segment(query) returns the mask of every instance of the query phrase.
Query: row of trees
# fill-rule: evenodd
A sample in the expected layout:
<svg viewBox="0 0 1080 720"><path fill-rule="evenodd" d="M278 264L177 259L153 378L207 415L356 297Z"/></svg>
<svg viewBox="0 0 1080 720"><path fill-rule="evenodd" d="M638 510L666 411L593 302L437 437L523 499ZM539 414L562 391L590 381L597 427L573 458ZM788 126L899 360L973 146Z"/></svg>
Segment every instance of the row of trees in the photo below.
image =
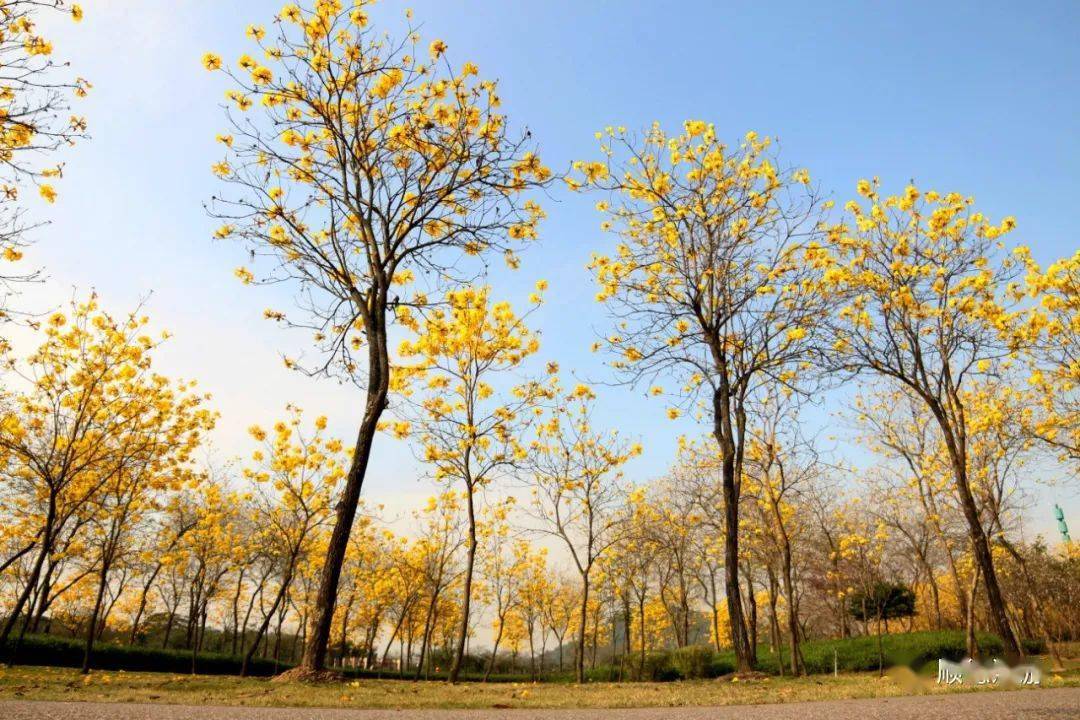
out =
<svg viewBox="0 0 1080 720"><path fill-rule="evenodd" d="M973 490L970 419L981 387L1026 365L1036 368L1029 382L1042 390L1029 433L1076 456L1075 257L1042 271L1023 249L1005 255L1001 242L1016 222L992 223L959 193L922 192L913 185L897 196L881 196L876 182L861 181L858 199L845 205L847 219L835 219L805 170L783 167L769 140L751 133L735 148L723 143L708 123L688 120L682 133L671 137L656 125L639 138L619 128L602 133L602 160L577 162L565 181L574 189L594 189L606 197L597 204L620 239L614 256L596 254L591 264L617 325L604 343L618 355L612 364L630 383L667 381L653 387L709 422L721 456L725 594L740 671L749 669L753 655L739 592L739 514L752 408L777 389L805 394L826 375L866 375L918 400L939 432L991 608L991 625L1015 655L1020 649L1007 618L988 537ZM422 49L416 32L397 45L371 31L364 8L325 0L308 12L290 5L278 17L272 42L261 27L250 28L265 60L242 56L234 72L212 53L203 58L208 69L224 69L235 85L229 92L243 118L223 137L228 157L214 168L233 192L212 205L225 222L218 235L241 237L255 253L268 255L267 280L294 280L305 299L291 323L313 329L327 359L312 371L343 374L366 387L367 399L345 496L324 571L317 628L304 661L307 672L321 668L341 560L376 428L397 393L386 327L395 318L407 327L442 301L446 284L460 285L468 257L502 251L512 268L518 265L514 245L534 238L543 210L522 194L544 187L553 178L523 137L511 137L492 82L477 80L475 65L450 66L441 40ZM353 350L366 349L366 368L352 360ZM421 275L428 286L409 293Z"/></svg>
<svg viewBox="0 0 1080 720"><path fill-rule="evenodd" d="M91 300L45 323L43 346L22 365L29 390L5 398L2 560L6 642L17 649L27 632L82 636L88 669L96 640L190 649L195 670L199 653L210 650L243 656L243 672L257 655L295 663L312 627L322 562L331 537L333 505L347 474L348 449L327 434L325 418L308 419L294 406L272 428L250 427L254 447L244 461L218 468L205 465L197 449L218 418L191 386L153 374L145 318L115 322ZM596 396L587 386L564 389L555 375L509 393L529 394L532 422L507 435L491 432L476 454L465 454L455 413L493 401L458 402L450 385L409 424L386 429L412 438L446 489L411 514L408 534L395 533L379 508L362 507L347 550L327 661L376 669L392 664L416 676L464 666L469 641L490 647L483 673L509 663L537 675L563 668L563 646L570 643L576 676L598 661L618 661L628 676L643 675L649 652L708 643L718 650L730 647L732 621L724 592L726 508L722 459L711 437L684 442L669 474L646 485L623 483L618 468L641 449L593 428L589 416ZM952 491L946 450L914 398L891 394L857 403L850 419L883 460L854 494L843 489L851 471L824 460L813 442L800 436L798 396L778 392L749 415L739 525L740 602L755 665L760 640L772 649L779 672L803 673L800 645L805 639L887 631L886 606L866 608L882 584L899 580L914 592L918 611L905 628L965 628L975 653L975 628L992 626L992 610L958 495ZM1053 643L1078 635L1080 622L1074 607L1053 600L1076 592L1076 552L1024 541L1020 524L1027 447L1013 433L1025 410L1007 406L978 421L971 445L986 455L972 482L1008 603L1007 620L1018 636ZM483 332L456 335L483 343ZM485 472L500 456L500 473ZM565 561L552 562L547 546ZM514 417L496 402L500 417Z"/></svg>
<svg viewBox="0 0 1080 720"><path fill-rule="evenodd" d="M271 430L251 428L260 449L237 467L210 468L197 452L218 419L193 385L152 371L153 339L140 312L114 319L91 297L41 323L41 348L20 358L11 351L2 407L3 528L0 572L6 610L0 643L49 626L64 601L91 659L94 642L134 604L123 632L136 643L146 614L165 616L164 645L181 619L193 658L217 626L220 645L251 657L286 629L303 642L298 675L315 676L352 646L371 664L399 642L399 656L425 670L439 653L457 680L483 605L494 619L493 645L510 647L575 637L575 677L606 643L611 650L692 644L705 636L734 648L740 672L755 664L762 594L770 643L787 645L790 671L801 672L800 641L816 634L850 633L850 600L900 572L895 553L918 559L904 576L932 601L935 625L958 624L992 628L1012 655L1022 653L1018 637L1071 637L1077 620L1043 593L1075 582L1075 560L1020 541L1014 485L1021 467L1041 456L1074 467L1080 443L1076 398L1079 254L1042 268L1026 249L1003 246L1016 221L990 222L967 197L907 187L900 195L881 195L877 181L861 181L841 216L801 168L785 167L770 140L752 133L729 147L705 121L690 121L674 136L654 125L639 136L617 127L601 132L601 160L576 162L562 178L573 191L593 192L617 244L588 263L614 324L595 348L609 350L615 378L669 400L668 417L692 414L711 434L685 443L671 476L649 487L628 488L621 469L643 447L595 425L593 388L562 383L557 363L533 370L539 343L526 320L482 282L493 252L514 269L546 214L534 198L557 178L540 160L529 132L512 130L496 89L471 63L453 67L440 40L424 46L412 27L400 42L371 27L365 2L316 1L310 10L288 4L267 28L247 28L256 49L232 65L207 52L204 67L227 74L230 130L218 136L224 157L212 167L224 187L207 206L222 223L215 235L244 242L254 263L235 272L244 283L288 283L298 294L295 308L266 310L268 319L311 332L317 360L285 360L292 369L354 383L363 393L356 436L348 445L325 436L325 420L308 427L295 407ZM407 440L447 490L422 512L415 537L389 537L359 497L378 432ZM800 432L800 406L815 394L858 375L868 393L850 414L884 462L848 502L835 490L848 471ZM19 63L48 53L27 19L39 3L6 12ZM574 582L550 584L544 558L524 540L544 535L566 560ZM12 126L9 155L31 144ZM529 304L540 304L548 285L540 280Z"/></svg>

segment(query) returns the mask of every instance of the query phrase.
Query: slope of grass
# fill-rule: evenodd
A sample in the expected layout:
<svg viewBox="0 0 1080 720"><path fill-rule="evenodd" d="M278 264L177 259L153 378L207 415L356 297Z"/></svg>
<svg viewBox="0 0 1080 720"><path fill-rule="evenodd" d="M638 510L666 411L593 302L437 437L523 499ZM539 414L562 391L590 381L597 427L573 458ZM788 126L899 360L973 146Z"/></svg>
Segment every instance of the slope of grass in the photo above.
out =
<svg viewBox="0 0 1080 720"><path fill-rule="evenodd" d="M929 631L883 635L882 640L884 667L903 666L918 670L929 663L935 663L940 658L957 661L966 657L965 635L961 630ZM807 673L832 673L834 666L834 653L839 672L858 672L878 669L877 637L872 635L852 638L810 641L801 645ZM983 659L1002 657L1003 645L999 637L986 633L978 633L977 640ZM762 646L759 650L759 670L766 672L777 672L777 657ZM1026 643L1026 653L1036 654L1046 651L1039 643ZM789 654L786 647L780 651L784 661L788 663ZM734 660L733 655L727 655L725 659Z"/></svg>

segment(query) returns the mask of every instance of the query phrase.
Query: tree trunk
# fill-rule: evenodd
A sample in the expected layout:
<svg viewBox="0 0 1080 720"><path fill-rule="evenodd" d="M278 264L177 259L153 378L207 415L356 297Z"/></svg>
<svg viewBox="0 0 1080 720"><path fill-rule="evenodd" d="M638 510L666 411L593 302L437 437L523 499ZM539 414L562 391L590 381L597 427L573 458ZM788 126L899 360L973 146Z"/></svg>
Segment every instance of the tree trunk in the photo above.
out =
<svg viewBox="0 0 1080 720"><path fill-rule="evenodd" d="M148 594L161 568L160 563L145 584L140 594L140 601L129 635L129 645L134 645L137 638L137 634L141 620L146 608Z"/></svg>
<svg viewBox="0 0 1080 720"><path fill-rule="evenodd" d="M239 602L246 568L241 568L238 576L236 590L232 602L232 617L233 621L232 626L231 651L231 655L235 656L237 652L237 646L240 622L239 619Z"/></svg>
<svg viewBox="0 0 1080 720"><path fill-rule="evenodd" d="M98 587L92 611L88 622L81 673L85 675L89 673L94 642L97 632L97 624L107 582L110 561L103 557L101 570L100 570Z"/></svg>
<svg viewBox="0 0 1080 720"><path fill-rule="evenodd" d="M639 631L640 645L639 668L639 680L645 680L644 676L646 660L646 622L644 606L645 602L644 593L638 597L639 613Z"/></svg>
<svg viewBox="0 0 1080 720"><path fill-rule="evenodd" d="M590 587L588 571L582 573L582 589L581 608L579 616L579 623L577 635L577 648L575 656L575 678L577 683L584 683L584 657L586 640L587 618L587 613Z"/></svg>
<svg viewBox="0 0 1080 720"><path fill-rule="evenodd" d="M936 578L934 577L932 569L930 569L928 579L931 588L932 598L934 606L935 618L934 630L942 630L942 617L939 585Z"/></svg>
<svg viewBox="0 0 1080 720"><path fill-rule="evenodd" d="M713 629L714 644L716 652L721 652L720 628L719 615L719 604L716 595L716 585L714 576L712 570L709 570L709 577L711 594L709 603L711 608Z"/></svg>
<svg viewBox="0 0 1080 720"><path fill-rule="evenodd" d="M170 608L168 618L163 636L162 649L167 649L172 630L175 620L176 612L175 608Z"/></svg>
<svg viewBox="0 0 1080 720"><path fill-rule="evenodd" d="M336 507L334 527L328 544L312 615L312 626L300 667L309 672L323 671L331 633L337 593L342 568L379 419L387 404L389 376L389 362L386 347L385 319L382 307L377 302L373 314L366 323L369 346L368 388L364 416L360 426L343 494Z"/></svg>
<svg viewBox="0 0 1080 720"><path fill-rule="evenodd" d="M500 644L504 629L504 620L500 618L498 626L498 630L495 638L491 655L483 677L483 682L487 682L493 670L496 661L498 649Z"/></svg>
<svg viewBox="0 0 1080 720"><path fill-rule="evenodd" d="M736 658L736 671L747 672L752 670L753 661L751 648L743 613L739 580L739 504L741 492L741 480L738 476L736 433L738 429L741 440L742 422L737 429L732 423L731 397L725 361L721 355L719 359L720 386L713 396L714 434L719 446L722 462L722 494L724 510L725 586L732 644Z"/></svg>
<svg viewBox="0 0 1080 720"><path fill-rule="evenodd" d="M758 629L758 610L756 598L753 586L753 578L748 566L744 571L746 579L747 591L747 617L744 622L748 633L747 638L749 650L749 659L752 669L757 663Z"/></svg>
<svg viewBox="0 0 1080 720"><path fill-rule="evenodd" d="M986 533L979 516L979 512L968 481L966 447L958 443L956 435L940 409L931 407L941 427L950 456L957 491L968 527L974 557L982 573L989 607L989 618L992 629L1002 640L1006 657L1012 662L1024 655L1009 622L1004 599L998 582ZM958 439L963 442L962 436Z"/></svg>
<svg viewBox="0 0 1080 720"><path fill-rule="evenodd" d="M784 525L778 503L773 503L773 508L781 536L782 550L782 574L783 590L787 600L788 608L787 619L790 649L790 664L792 675L797 676L804 674L799 635L798 613L799 609L794 587L792 551L790 538Z"/></svg>
<svg viewBox="0 0 1080 720"><path fill-rule="evenodd" d="M476 521L474 499L474 490L471 483L467 483L468 537L467 559L464 578L462 601L462 615L455 653L448 679L451 684L456 684L460 674L465 653L465 646L468 635L471 594L477 544L476 531Z"/></svg>
<svg viewBox="0 0 1080 720"><path fill-rule="evenodd" d="M777 612L778 596L778 590L774 570L769 566L769 628L770 644L776 656L778 676L783 677L785 673L782 652L782 636Z"/></svg>
<svg viewBox="0 0 1080 720"><path fill-rule="evenodd" d="M535 659L534 626L531 622L528 627L529 639L530 663L530 679L534 681L537 679Z"/></svg>
<svg viewBox="0 0 1080 720"><path fill-rule="evenodd" d="M439 592L436 590L432 594L429 600L422 637L420 652L415 674L414 679L419 680L424 666L425 660L428 659L428 649L434 629L434 625L436 609ZM441 578L434 583L437 588L441 582Z"/></svg>
<svg viewBox="0 0 1080 720"><path fill-rule="evenodd" d="M981 567L977 564L973 570L973 576L971 585L968 592L967 607L967 612L965 620L965 630L966 648L968 656L972 658L976 657L979 653L979 649L976 635L975 622L975 613L976 595L981 573Z"/></svg>
<svg viewBox="0 0 1080 720"><path fill-rule="evenodd" d="M997 578L989 545L974 505L974 500L969 491L962 494L964 510L969 523L973 551L982 575L987 597L990 623L995 633L1002 639L1006 656L1011 662L1023 656L1023 652L1017 640L1009 622L1004 601Z"/></svg>
<svg viewBox="0 0 1080 720"><path fill-rule="evenodd" d="M882 634L882 617L880 609L879 609L876 626L877 630L877 645L878 665L879 677L883 677L883 657Z"/></svg>
<svg viewBox="0 0 1080 720"><path fill-rule="evenodd" d="M249 665L256 652L259 645L277 609L287 590L288 585L291 581L291 577L285 577L271 607L264 617L256 633L254 641L252 645L245 654L241 666L240 677L246 677L248 672ZM279 626L279 639L280 637L280 624Z"/></svg>

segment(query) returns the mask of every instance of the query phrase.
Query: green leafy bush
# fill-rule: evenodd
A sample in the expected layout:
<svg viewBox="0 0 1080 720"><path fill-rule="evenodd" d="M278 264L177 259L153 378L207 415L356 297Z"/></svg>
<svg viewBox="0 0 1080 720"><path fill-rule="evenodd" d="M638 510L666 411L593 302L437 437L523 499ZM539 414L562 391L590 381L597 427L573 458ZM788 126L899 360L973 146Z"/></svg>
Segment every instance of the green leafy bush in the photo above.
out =
<svg viewBox="0 0 1080 720"><path fill-rule="evenodd" d="M706 645L695 645L676 649L671 654L671 664L678 672L682 679L696 679L714 677L722 673L714 673L714 661L715 653L712 648Z"/></svg>

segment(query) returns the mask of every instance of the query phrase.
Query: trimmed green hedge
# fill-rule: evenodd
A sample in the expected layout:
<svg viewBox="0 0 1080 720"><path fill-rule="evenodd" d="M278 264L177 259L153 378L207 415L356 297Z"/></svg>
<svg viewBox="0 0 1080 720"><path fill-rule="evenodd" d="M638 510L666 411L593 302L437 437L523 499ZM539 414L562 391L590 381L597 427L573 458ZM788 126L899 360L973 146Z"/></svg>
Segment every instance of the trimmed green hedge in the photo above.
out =
<svg viewBox="0 0 1080 720"><path fill-rule="evenodd" d="M186 650L125 646L112 643L95 643L92 660L92 669L161 672L191 674L191 652ZM44 635L26 635L16 658L12 659L6 650L0 654L0 660L13 664L67 667L81 667L85 643L80 639L66 638ZM196 658L196 673L214 675L239 675L243 657L201 651ZM294 667L289 663L275 663L271 660L255 657L249 665L249 676L268 677ZM341 671L343 675L352 678L399 678L396 670L363 670L346 668ZM503 674L491 674L490 682L528 682L532 679L526 674ZM461 675L462 681L480 681L483 673L466 672ZM444 672L431 674L431 680L445 680L448 674ZM404 678L411 679L416 671L410 670ZM8 649L14 644L11 640Z"/></svg>
<svg viewBox="0 0 1080 720"><path fill-rule="evenodd" d="M415 676L415 668L410 669L402 675L395 669L366 669L333 667L332 670L339 672L347 678L366 679L398 679L413 680ZM532 682L532 677L527 673L492 673L488 679L489 683L525 683ZM464 682L479 682L483 680L483 672L460 672L459 681ZM441 681L446 681L449 674L447 670L437 672L433 671L427 677L421 672L420 680ZM550 683L555 678L545 675L543 680Z"/></svg>
<svg viewBox="0 0 1080 720"><path fill-rule="evenodd" d="M663 682L684 679L715 678L735 671L734 655L730 652L716 653L708 646L698 645L675 650L648 653L643 672L639 677L640 661L636 654L627 656L621 670L619 664L606 664L587 671L589 681L643 680ZM964 633L959 630L884 635L882 639L885 667L904 665L917 669L940 658L959 660L966 656ZM92 665L93 669L166 672L186 674L191 672L191 652L182 650L123 646L111 643L96 643ZM876 637L872 635L840 640L807 641L802 647L807 671L812 674L832 673L835 649L838 668L845 672L873 671L878 667ZM84 647L82 640L41 635L28 635L24 639L18 655L12 659L7 647L2 654L3 660L13 664L81 667ZM242 658L215 653L200 653L196 660L196 672L202 674L239 674ZM290 664L254 657L248 670L251 676L268 676L291 668ZM1002 643L996 636L980 633L978 640L984 659L1002 655ZM765 646L760 646L757 670L775 675L777 659ZM347 676L359 678L398 678L397 671L344 670ZM528 674L492 674L491 682L528 682ZM1024 642L1026 652L1037 655L1046 651L1040 642ZM462 680L480 680L480 674L466 673ZM444 680L446 673L432 673L431 680ZM569 679L545 677L546 681ZM411 679L413 671L404 676Z"/></svg>
<svg viewBox="0 0 1080 720"><path fill-rule="evenodd" d="M643 664L638 654L627 655L623 665L613 664L602 665L586 672L587 679L594 682L637 681L667 682L688 679L716 678L734 671L734 661L722 654L715 653L710 646L696 645L673 650L648 653Z"/></svg>
<svg viewBox="0 0 1080 720"><path fill-rule="evenodd" d="M102 642L95 643L91 664L93 669L167 672L181 674L191 673L192 667L191 651L128 646ZM81 667L84 653L84 644L81 640L43 635L26 635L16 657L11 657L10 650L16 642L12 638L0 654L10 664ZM196 673L214 675L239 674L243 658L208 652L198 654L195 664ZM254 657L248 669L251 676L270 676L288 669L291 665Z"/></svg>

